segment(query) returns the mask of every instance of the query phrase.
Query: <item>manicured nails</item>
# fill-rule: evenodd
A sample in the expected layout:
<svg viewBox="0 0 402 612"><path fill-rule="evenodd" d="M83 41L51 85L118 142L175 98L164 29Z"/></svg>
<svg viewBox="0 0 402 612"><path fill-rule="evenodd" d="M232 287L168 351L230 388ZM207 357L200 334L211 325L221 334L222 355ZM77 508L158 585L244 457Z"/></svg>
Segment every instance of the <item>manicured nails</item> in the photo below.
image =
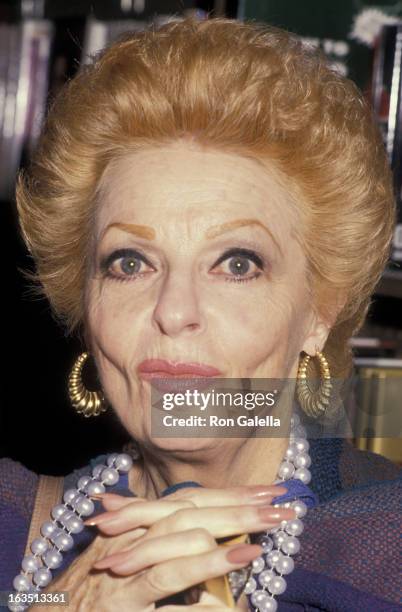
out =
<svg viewBox="0 0 402 612"><path fill-rule="evenodd" d="M264 549L259 545L253 544L241 544L230 549L226 554L226 558L230 563L235 564L244 564L249 562L261 555Z"/></svg>
<svg viewBox="0 0 402 612"><path fill-rule="evenodd" d="M142 498L133 497L129 496L124 496L118 495L111 493L104 493L101 498L102 504L106 510L117 510L126 506L133 503L137 503L147 501Z"/></svg>
<svg viewBox="0 0 402 612"><path fill-rule="evenodd" d="M258 516L262 524L273 524L278 523L284 520L291 520L296 518L296 512L291 508L275 508L271 506L266 507L261 507L257 509Z"/></svg>
<svg viewBox="0 0 402 612"><path fill-rule="evenodd" d="M286 494L287 490L285 487L276 485L267 486L261 485L257 485L253 486L249 486L247 489L248 497L251 504L260 504L267 503L275 497Z"/></svg>

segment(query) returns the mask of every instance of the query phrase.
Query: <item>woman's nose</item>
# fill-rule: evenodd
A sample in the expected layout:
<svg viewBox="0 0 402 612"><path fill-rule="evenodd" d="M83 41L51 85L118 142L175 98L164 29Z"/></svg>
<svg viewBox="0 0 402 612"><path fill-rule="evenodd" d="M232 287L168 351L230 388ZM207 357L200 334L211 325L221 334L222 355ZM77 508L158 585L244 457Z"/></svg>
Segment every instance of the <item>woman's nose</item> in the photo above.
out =
<svg viewBox="0 0 402 612"><path fill-rule="evenodd" d="M181 274L180 276L171 274L165 281L161 288L157 303L153 315L154 322L163 334L171 336L176 336L182 333L193 333L202 329L204 324L201 316L198 296L192 275L189 272L185 277Z"/></svg>

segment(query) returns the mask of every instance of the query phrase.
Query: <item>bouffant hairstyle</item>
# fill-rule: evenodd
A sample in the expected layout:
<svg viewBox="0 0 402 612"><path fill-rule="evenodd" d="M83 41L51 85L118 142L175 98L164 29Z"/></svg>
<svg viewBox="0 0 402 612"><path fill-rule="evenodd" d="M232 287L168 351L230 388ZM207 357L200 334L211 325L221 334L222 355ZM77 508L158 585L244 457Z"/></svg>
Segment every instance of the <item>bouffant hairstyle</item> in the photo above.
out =
<svg viewBox="0 0 402 612"><path fill-rule="evenodd" d="M297 36L262 23L217 18L200 21L188 18L138 32L128 32L97 54L70 79L50 103L37 149L28 167L20 171L16 187L16 199L22 233L37 268L32 275L50 301L53 311L70 332L81 330L85 317L84 291L98 185L108 164L126 153L161 146L189 137L201 146L250 157L277 169L298 201L304 224L301 238L308 263L308 282L314 307L329 317L338 306L324 350L334 377L351 374L352 356L349 340L362 326L376 285L387 262L396 218L391 175L382 140L370 108L355 85L331 69L322 54L304 45Z"/></svg>

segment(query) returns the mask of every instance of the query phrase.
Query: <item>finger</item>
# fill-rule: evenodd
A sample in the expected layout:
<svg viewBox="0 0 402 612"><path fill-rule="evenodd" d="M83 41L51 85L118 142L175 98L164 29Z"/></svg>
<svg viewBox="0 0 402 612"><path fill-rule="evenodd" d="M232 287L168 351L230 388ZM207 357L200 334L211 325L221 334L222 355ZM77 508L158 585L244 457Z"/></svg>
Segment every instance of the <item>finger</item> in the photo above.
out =
<svg viewBox="0 0 402 612"><path fill-rule="evenodd" d="M158 539L157 546L154 540L143 540L129 549L108 556L94 563L93 567L96 569L103 569L110 568L115 574L126 576L137 572L155 564L177 557L195 555L215 549L218 546L216 541L207 530L197 528L177 533L169 534Z"/></svg>
<svg viewBox="0 0 402 612"><path fill-rule="evenodd" d="M162 504L160 500L150 501L143 503L135 503L127 504L117 510L103 513L84 521L84 525L97 526L106 533L115 535L116 534L125 532L137 527L148 527L157 521L183 508L195 507L190 500L181 500L172 501Z"/></svg>
<svg viewBox="0 0 402 612"><path fill-rule="evenodd" d="M296 518L295 510L288 508L275 508L269 505L265 506L231 506L212 508L202 508L183 506L174 511L170 510L161 516L160 511L161 503L157 509L152 506L153 516L144 513L148 506L136 505L132 507L128 506L116 512L107 514L113 515L98 524L99 530L108 535L117 535L131 530L139 526L150 526L144 538L151 538L199 527L206 529L216 538L259 531L274 527L282 521ZM181 500L181 504L189 502ZM98 520L97 516L94 521Z"/></svg>
<svg viewBox="0 0 402 612"><path fill-rule="evenodd" d="M276 497L285 488L274 485L266 488L259 485L250 487L237 487L230 489L207 489L203 490L197 487L187 488L187 493L181 492L181 497L168 496L162 499L147 502L145 508L139 501L144 498L137 498L137 502L122 504L120 508L99 515L86 520L85 525L97 525L102 532L113 535L124 532L141 525L148 526L184 507L195 507L208 508L216 501L216 507L221 507L250 504L258 506L270 504L273 498L272 491ZM138 522L140 518L148 522L143 524Z"/></svg>
<svg viewBox="0 0 402 612"><path fill-rule="evenodd" d="M117 510L132 503L147 502L149 501L145 498L137 497L129 497L116 494L112 493L105 493L94 496L100 500L102 504L106 511L110 511Z"/></svg>
<svg viewBox="0 0 402 612"><path fill-rule="evenodd" d="M135 590L133 596L138 604L146 606L159 600L199 584L211 578L222 576L235 569L246 566L249 562L261 555L263 548L257 544L226 546L222 545L211 551L193 556L190 560L188 557L179 557L153 566L139 576L133 578Z"/></svg>
<svg viewBox="0 0 402 612"><path fill-rule="evenodd" d="M196 487L186 487L178 490L160 499L159 501L174 501L183 499L191 501L198 507L252 504L264 504L272 502L274 498L287 493L287 488L281 485L253 485L251 486L242 486L223 489L212 489ZM111 493L104 493L91 496L96 499L99 499L106 510L110 511L117 510L131 503L149 501L145 498L137 497L128 497Z"/></svg>
<svg viewBox="0 0 402 612"><path fill-rule="evenodd" d="M253 485L251 486L242 486L220 489L197 487L186 487L178 490L162 498L161 501L169 501L179 499L186 499L192 501L197 507L211 507L254 504L266 504L271 502L274 498L285 494L288 490L284 485Z"/></svg>
<svg viewBox="0 0 402 612"><path fill-rule="evenodd" d="M209 531L214 538L218 538L261 531L275 526L282 521L296 518L295 510L288 508L274 508L269 505L260 507L250 506L235 506L219 508L204 508L180 509L173 514L160 520L150 527L144 538L153 538L173 532L178 532L195 527L200 527Z"/></svg>

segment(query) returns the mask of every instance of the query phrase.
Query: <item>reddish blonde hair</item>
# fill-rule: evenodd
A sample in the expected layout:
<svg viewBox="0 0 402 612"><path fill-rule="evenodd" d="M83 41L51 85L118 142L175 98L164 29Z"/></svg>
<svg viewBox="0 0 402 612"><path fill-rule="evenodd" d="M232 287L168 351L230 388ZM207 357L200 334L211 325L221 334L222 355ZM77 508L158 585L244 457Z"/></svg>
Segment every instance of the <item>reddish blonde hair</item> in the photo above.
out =
<svg viewBox="0 0 402 612"><path fill-rule="evenodd" d="M344 304L338 311L323 351L329 360L333 376L348 375L352 363L348 339L361 328L370 304L370 298L388 259L396 215L391 176L379 131L364 98L353 83L331 70L318 52L306 48L295 35L260 23L217 18L201 21L190 18L140 32L128 33L99 53L64 86L50 106L36 152L28 169L20 172L15 192L22 234L37 266L33 276L70 333L84 322L84 290L97 187L107 164L126 152L164 145L189 135L195 143L218 150L235 152L275 166L297 196L304 221L302 240L308 263L308 279L314 306L329 316L344 295Z"/></svg>

